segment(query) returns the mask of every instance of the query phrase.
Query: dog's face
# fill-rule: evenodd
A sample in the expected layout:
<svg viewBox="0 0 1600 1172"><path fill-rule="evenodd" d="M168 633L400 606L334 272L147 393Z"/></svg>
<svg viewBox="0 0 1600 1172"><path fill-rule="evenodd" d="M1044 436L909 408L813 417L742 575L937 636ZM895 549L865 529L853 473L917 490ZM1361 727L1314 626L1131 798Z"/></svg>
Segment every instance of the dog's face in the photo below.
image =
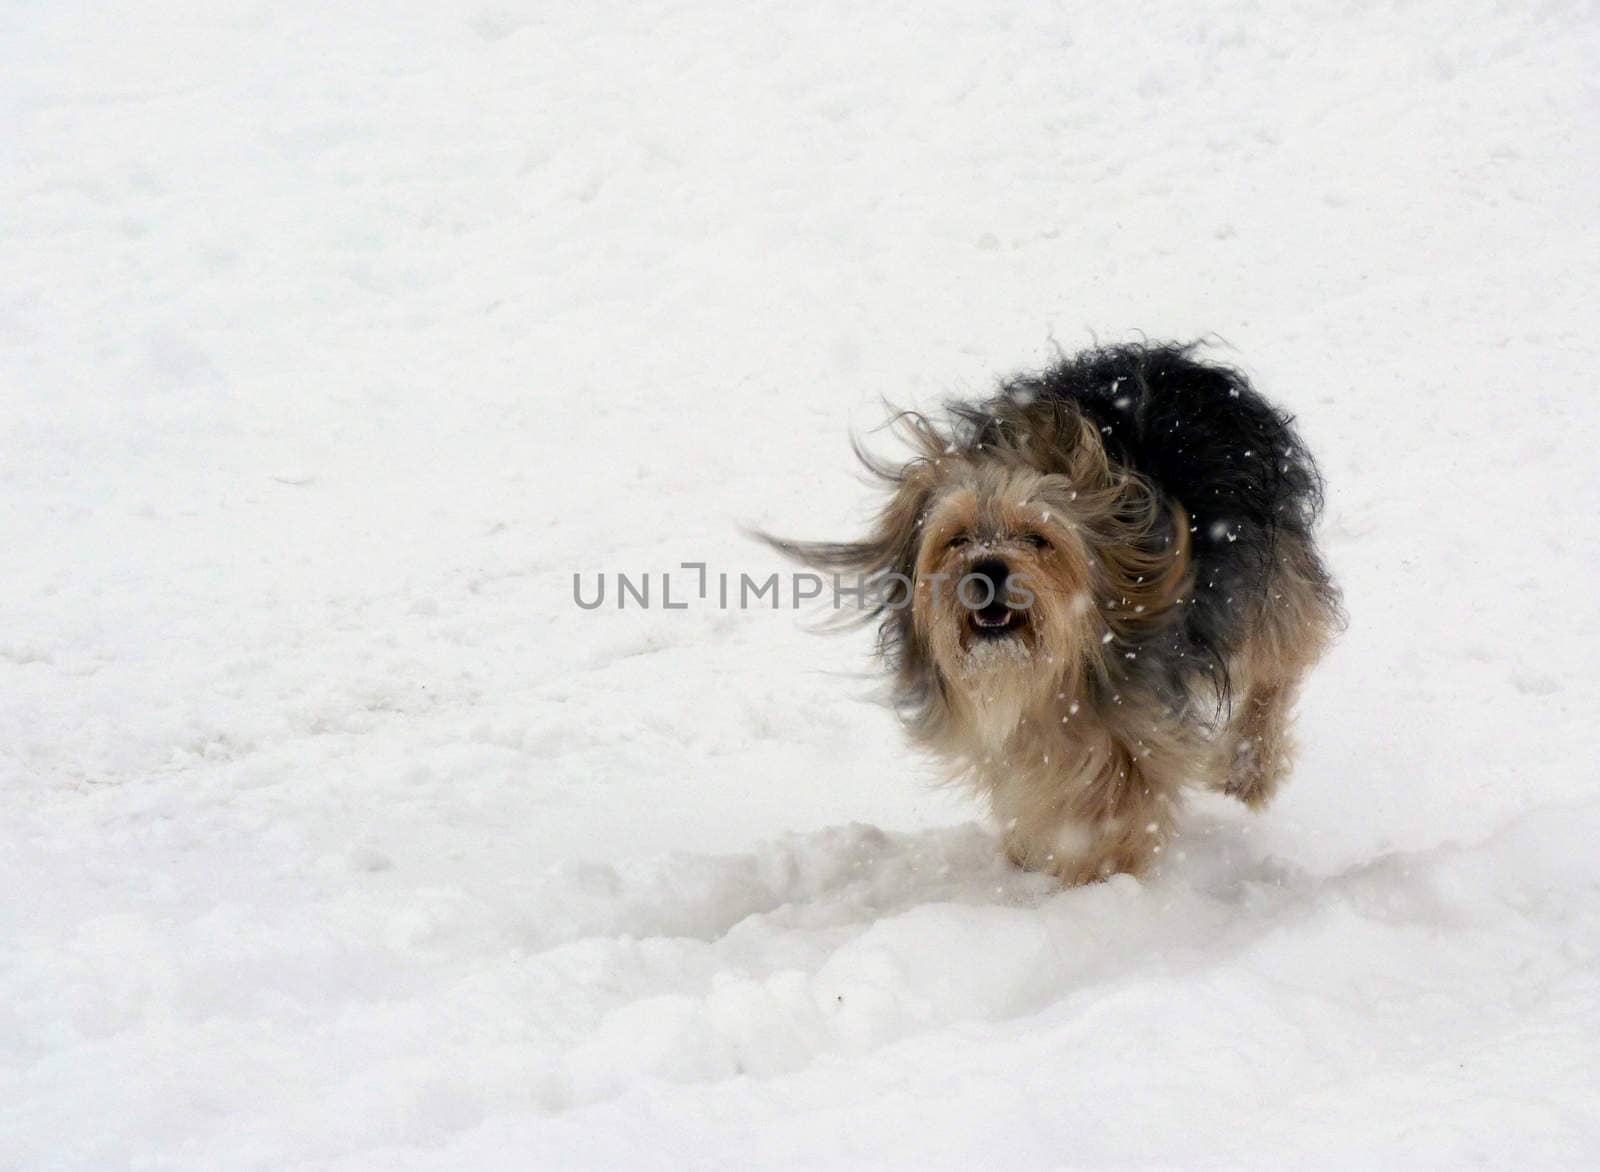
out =
<svg viewBox="0 0 1600 1172"><path fill-rule="evenodd" d="M1090 549L1074 516L1076 493L1066 476L1044 474L1016 464L949 458L938 460L920 483L908 480L899 490L921 498L911 577L914 584L909 635L938 672L958 712L989 712L983 723L1012 727L1026 709L1053 696L1081 662L1093 635L1093 569Z"/></svg>
<svg viewBox="0 0 1600 1172"><path fill-rule="evenodd" d="M993 752L1026 717L1060 720L1045 710L1070 707L1094 674L1103 678L1112 641L1131 637L1167 612L1187 581L1187 520L1175 506L1170 515L1146 483L1111 467L1096 429L1080 416L1057 406L1016 404L1002 425L956 439L917 414L904 414L902 428L917 456L901 466L884 463L857 449L868 469L892 491L867 538L844 543L771 541L778 549L823 570L858 573L882 584L875 606L861 613L881 621L879 648L894 674L896 702L915 734L949 751Z"/></svg>

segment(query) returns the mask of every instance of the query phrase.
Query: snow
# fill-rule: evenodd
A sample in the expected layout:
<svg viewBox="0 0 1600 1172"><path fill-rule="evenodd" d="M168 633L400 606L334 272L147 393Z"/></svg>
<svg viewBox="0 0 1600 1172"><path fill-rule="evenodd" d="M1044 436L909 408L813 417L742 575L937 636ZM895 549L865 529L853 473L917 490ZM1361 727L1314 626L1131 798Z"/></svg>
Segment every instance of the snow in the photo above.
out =
<svg viewBox="0 0 1600 1172"><path fill-rule="evenodd" d="M30 1168L889 1167L1567 1165L1600 1158L1600 810L1594 736L1600 643L1593 531L1600 115L1592 80L1600 28L1587 4L1186 5L557 3L322 5L238 2L12 6L0 19L0 541L0 1167ZM1303 698L1297 774L1266 815L1197 799L1157 873L1067 892L1006 867L980 808L907 751L866 674L867 636L819 638L790 606L577 607L573 574L694 581L781 569L740 527L851 537L870 511L846 439L883 421L880 397L927 406L1066 349L1139 332L1207 337L1296 414L1330 481L1325 538L1353 623Z"/></svg>

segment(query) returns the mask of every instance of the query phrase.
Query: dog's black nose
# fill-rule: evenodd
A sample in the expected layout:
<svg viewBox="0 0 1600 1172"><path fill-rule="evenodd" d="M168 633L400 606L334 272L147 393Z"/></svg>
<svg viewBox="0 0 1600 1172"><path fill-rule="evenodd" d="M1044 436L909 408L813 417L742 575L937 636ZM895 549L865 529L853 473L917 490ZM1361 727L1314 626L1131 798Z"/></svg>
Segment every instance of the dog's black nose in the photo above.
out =
<svg viewBox="0 0 1600 1172"><path fill-rule="evenodd" d="M988 558L975 563L969 571L969 575L976 578L987 580L992 588L990 599L991 604L1004 598L1005 588L1009 573L1009 565L1001 558ZM984 593L981 588L975 587L975 591L980 594Z"/></svg>

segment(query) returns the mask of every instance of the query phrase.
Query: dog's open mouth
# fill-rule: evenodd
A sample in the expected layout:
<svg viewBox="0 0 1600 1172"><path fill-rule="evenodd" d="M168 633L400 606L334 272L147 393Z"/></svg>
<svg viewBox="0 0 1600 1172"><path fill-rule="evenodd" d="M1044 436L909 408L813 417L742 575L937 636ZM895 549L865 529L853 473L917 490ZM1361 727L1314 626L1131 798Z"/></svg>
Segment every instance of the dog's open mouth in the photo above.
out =
<svg viewBox="0 0 1600 1172"><path fill-rule="evenodd" d="M988 605L969 612L969 627L974 636L981 639L996 639L1014 635L1021 631L1027 621L1025 612L1013 609L997 599Z"/></svg>

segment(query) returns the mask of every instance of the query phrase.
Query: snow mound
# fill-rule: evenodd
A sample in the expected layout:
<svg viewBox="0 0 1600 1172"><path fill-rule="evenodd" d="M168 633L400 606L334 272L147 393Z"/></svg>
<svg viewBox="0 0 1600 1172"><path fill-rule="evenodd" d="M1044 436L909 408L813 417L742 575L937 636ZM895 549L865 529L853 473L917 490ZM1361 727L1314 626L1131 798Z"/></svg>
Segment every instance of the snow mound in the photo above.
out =
<svg viewBox="0 0 1600 1172"><path fill-rule="evenodd" d="M86 923L29 982L7 982L8 1037L38 1055L26 1107L8 1099L3 1154L18 1166L114 1164L155 1120L179 1133L199 1163L239 1166L306 1159L314 1166L383 1166L402 1149L409 1167L493 1164L519 1149L568 1167L714 1150L743 1165L776 1166L837 1153L841 1135L893 1137L895 1159L954 1168L982 1155L991 1127L1034 1103L1032 1124L1006 1140L1019 1159L1045 1162L1070 1139L1076 1159L1263 1160L1299 1144L1326 1165L1396 1153L1494 1160L1518 1151L1562 1162L1589 1150L1598 1116L1587 1077L1600 1016L1600 805L1534 815L1473 846L1384 855L1335 874L1314 875L1254 848L1238 819L1200 811L1162 872L1069 891L1003 865L991 835L975 826L903 835L855 826L790 837L750 854L559 865L518 895L515 913L461 965L460 915L442 893L370 932L356 893L299 930L216 909L185 923L143 924L112 916ZM99 1127L62 1136L62 1112L94 1109ZM99 1008L84 991L108 980L118 996Z"/></svg>

